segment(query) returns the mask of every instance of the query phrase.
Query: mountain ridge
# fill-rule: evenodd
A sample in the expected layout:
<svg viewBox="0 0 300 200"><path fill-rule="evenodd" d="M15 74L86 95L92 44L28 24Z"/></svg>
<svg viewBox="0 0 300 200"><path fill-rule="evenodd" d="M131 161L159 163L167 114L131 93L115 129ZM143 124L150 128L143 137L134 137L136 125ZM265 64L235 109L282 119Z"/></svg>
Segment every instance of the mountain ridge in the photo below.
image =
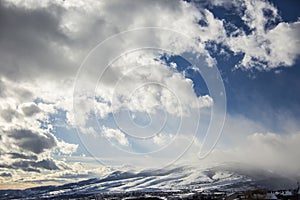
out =
<svg viewBox="0 0 300 200"><path fill-rule="evenodd" d="M230 163L208 168L201 170L195 167L183 166L165 169L149 169L136 172L116 170L102 178L93 178L74 183L70 183L58 186L44 186L20 190L0 190L0 199L47 199L73 196L81 196L106 193L145 192L165 192L196 191L200 192L207 191L242 191L256 189L282 189L290 188L295 186L295 181L277 174L256 168L247 167L240 165ZM281 182L282 184L274 185L274 182Z"/></svg>

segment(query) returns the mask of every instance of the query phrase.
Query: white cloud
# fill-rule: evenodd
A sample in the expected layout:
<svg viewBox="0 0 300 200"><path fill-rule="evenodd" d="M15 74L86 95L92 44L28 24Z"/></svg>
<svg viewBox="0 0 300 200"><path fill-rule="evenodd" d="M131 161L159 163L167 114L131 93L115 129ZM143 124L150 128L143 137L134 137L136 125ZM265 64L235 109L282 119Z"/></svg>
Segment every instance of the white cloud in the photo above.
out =
<svg viewBox="0 0 300 200"><path fill-rule="evenodd" d="M104 126L102 127L103 129L103 135L109 139L117 140L118 144L125 146L129 146L129 142L126 137L126 136L123 132L118 129L114 129L108 128Z"/></svg>
<svg viewBox="0 0 300 200"><path fill-rule="evenodd" d="M150 56L143 52L136 52L122 57L103 74L99 81L99 85L96 90L96 98L100 99L100 101L95 102L95 107L99 113L100 117L105 117L108 113L117 112L121 109L128 109L133 112L139 112L154 113L160 109L165 111L178 117L190 114L192 109L194 109L211 106L213 101L209 95L197 97L193 88L193 82L191 79L185 78L182 74L177 72L163 63L154 60L158 55L150 55ZM143 64L142 67L134 67L140 64ZM137 57L139 58L138 62L134 59Z"/></svg>
<svg viewBox="0 0 300 200"><path fill-rule="evenodd" d="M282 22L280 23L274 28L265 33L260 34L257 32L247 35L243 34L237 37L231 37L227 42L228 45L233 52L238 53L244 53L244 56L241 62L241 66L247 68L255 68L268 70L280 66L292 66L299 55L300 40L298 39L298 35L300 32L300 26L299 22L291 23L290 24Z"/></svg>
<svg viewBox="0 0 300 200"><path fill-rule="evenodd" d="M276 8L272 4L267 1L249 0L243 0L239 1L234 1L230 2L224 1L217 1L213 2L216 6L226 5L228 9L235 9L240 12L240 16L246 26L250 29L250 33L247 33L241 29L237 29L230 37L224 40L224 44L228 46L233 53L240 53L245 55L238 66L249 69L250 68L255 68L265 70L273 69L280 66L284 66L288 67L293 65L300 53L299 49L300 45L300 41L298 36L300 33L300 28L299 21L287 23L288 22L280 22L281 19ZM231 3L231 7L227 5ZM245 9L243 12L241 8Z"/></svg>
<svg viewBox="0 0 300 200"><path fill-rule="evenodd" d="M63 154L71 155L71 154L76 152L78 148L78 144L73 144L67 143L63 141L59 141L57 142L58 150Z"/></svg>
<svg viewBox="0 0 300 200"><path fill-rule="evenodd" d="M266 26L268 22L272 22L276 23L276 20L280 18L277 10L273 5L266 1L250 0L252 1L243 1L243 6L245 7L245 11L243 17L242 15L242 20L247 24L250 29L254 30L258 34L262 34L266 32ZM269 17L265 15L265 12L268 12Z"/></svg>
<svg viewBox="0 0 300 200"><path fill-rule="evenodd" d="M282 65L287 66L291 66L293 65L300 54L299 47L300 49L300 41L299 37L300 31L300 21L293 23L287 23L283 22L278 24L275 28L269 31L266 36L269 41L271 41L270 48L270 55L268 61L270 68Z"/></svg>
<svg viewBox="0 0 300 200"><path fill-rule="evenodd" d="M300 165L298 152L300 151L299 147L300 137L300 133L293 133L285 135L273 133L255 133L248 136L238 144L237 148L228 150L226 157L230 160L246 163L251 165L260 167L286 175L291 175L300 174Z"/></svg>
<svg viewBox="0 0 300 200"><path fill-rule="evenodd" d="M191 158L191 162L195 161L195 163L212 163L217 165L225 163L231 163L231 162L244 164L246 166L262 169L293 178L300 173L300 163L298 157L300 149L299 143L300 141L299 125L288 116L284 116L282 120L282 125L288 128L283 132L270 132L269 129L259 122L240 116L232 115L228 114L221 138L216 147L206 158L197 161L197 157ZM191 152L196 154L199 149ZM292 126L298 126L296 128Z"/></svg>
<svg viewBox="0 0 300 200"><path fill-rule="evenodd" d="M170 134L161 133L156 135L153 138L153 143L159 145L164 145L171 141L174 137L174 135Z"/></svg>

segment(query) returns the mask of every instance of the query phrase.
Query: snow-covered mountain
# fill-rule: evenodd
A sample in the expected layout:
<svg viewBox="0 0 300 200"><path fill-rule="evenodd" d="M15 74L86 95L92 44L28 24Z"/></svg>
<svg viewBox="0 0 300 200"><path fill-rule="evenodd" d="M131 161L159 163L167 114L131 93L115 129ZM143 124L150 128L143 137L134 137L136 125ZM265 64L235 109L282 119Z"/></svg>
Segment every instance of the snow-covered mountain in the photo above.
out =
<svg viewBox="0 0 300 200"><path fill-rule="evenodd" d="M4 190L0 191L0 199L29 199L52 198L81 196L94 194L105 193L140 192L158 192L203 191L230 191L247 190L259 188L277 189L286 187L291 188L295 186L295 181L264 170L247 167L235 164L227 164L211 168L200 170L195 167L181 167L153 170L144 170L139 172L121 171L115 171L107 176L102 178L95 178L75 183L66 184L61 186L47 186L21 190Z"/></svg>

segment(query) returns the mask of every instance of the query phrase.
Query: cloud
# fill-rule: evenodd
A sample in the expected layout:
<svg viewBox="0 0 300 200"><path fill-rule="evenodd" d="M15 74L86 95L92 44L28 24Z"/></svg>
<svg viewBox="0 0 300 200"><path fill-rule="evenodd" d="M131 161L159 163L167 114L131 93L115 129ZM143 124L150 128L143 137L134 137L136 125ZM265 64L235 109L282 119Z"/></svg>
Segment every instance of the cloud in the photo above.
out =
<svg viewBox="0 0 300 200"><path fill-rule="evenodd" d="M300 163L298 158L300 135L298 132L285 135L266 132L268 133L254 133L248 136L243 140L239 141L236 148L229 150L224 154L227 159L233 161L244 163L254 166L273 171L284 175L293 176L300 174Z"/></svg>
<svg viewBox="0 0 300 200"><path fill-rule="evenodd" d="M41 111L40 109L35 103L31 102L32 103L25 103L20 106L21 108L21 109L26 116L31 116L35 114L40 112Z"/></svg>
<svg viewBox="0 0 300 200"><path fill-rule="evenodd" d="M70 154L77 150L77 145L75 145L63 142L58 142L57 138L46 130L39 130L38 132L28 129L12 129L6 130L2 128L1 130L0 145L1 143L0 152L0 159L1 157L0 168L3 170L15 170L16 174L18 174L20 170L31 172L35 172L40 173L46 170L62 170L68 168L68 165L60 161L54 160L51 155L52 152L58 151L64 154ZM64 144L63 146L60 144Z"/></svg>
<svg viewBox="0 0 300 200"><path fill-rule="evenodd" d="M283 66L288 67L294 64L300 53L299 49L300 45L300 41L298 36L300 32L300 28L299 21L293 22L283 22L276 7L267 1L263 1L253 0L249 1L245 0L241 0L237 1L212 1L211 4L215 6L223 6L227 9L230 10L234 9L239 14L242 21L249 28L249 34L241 28L236 27L235 31L229 33L230 36L224 40L223 44L229 47L230 50L236 54L242 54L243 58L240 62L238 67L242 67L246 69L255 68L262 70L268 70ZM232 22L228 21L229 25Z"/></svg>
<svg viewBox="0 0 300 200"><path fill-rule="evenodd" d="M40 170L57 170L60 168L56 165L55 161L50 158L49 153L57 147L57 139L51 134L45 130L40 130L37 132L33 130L21 128L17 129L14 128L10 129L4 128L0 129L1 134L0 141L1 146L0 149L0 154L1 160L0 165L2 169L13 169L17 170L20 169L25 171L40 172Z"/></svg>
<svg viewBox="0 0 300 200"><path fill-rule="evenodd" d="M298 50L300 46L300 42L298 38L298 34L300 33L300 22L291 23L287 23L281 22L274 28L270 30L266 33L258 34L260 33L255 33L248 35L242 35L235 37L231 37L228 41L228 45L233 52L238 53L243 53L244 55L242 60L240 63L241 66L247 68L255 68L260 69L267 70L281 66L292 66L295 62L300 53Z"/></svg>
<svg viewBox="0 0 300 200"><path fill-rule="evenodd" d="M190 161L194 161L198 164L201 163L205 164L210 163L216 164L231 163L240 163L245 166L262 169L293 178L296 176L300 175L300 164L299 159L297 159L299 150L300 134L293 126L297 126L299 131L299 127L296 121L292 123L290 118L286 117L285 122L282 122L284 126L289 126L290 130L285 130L285 132L270 132L268 127L258 121L254 121L239 115L232 115L228 114L221 138L216 147L204 160L196 160L196 157ZM197 152L199 149L195 148Z"/></svg>
<svg viewBox="0 0 300 200"><path fill-rule="evenodd" d="M11 177L13 176L9 173L3 172L4 173L0 173L0 177Z"/></svg>
<svg viewBox="0 0 300 200"><path fill-rule="evenodd" d="M159 145L164 145L169 142L169 141L173 139L174 135L170 134L157 134L159 135L155 135L153 138L153 143Z"/></svg>
<svg viewBox="0 0 300 200"><path fill-rule="evenodd" d="M1 109L1 116L5 121L9 123L10 122L11 122L13 118L18 116L18 112L17 112L9 107L7 108Z"/></svg>
<svg viewBox="0 0 300 200"><path fill-rule="evenodd" d="M0 58L2 63L0 67L2 74L7 77L20 80L33 78L37 76L50 76L55 74L55 76L63 75L72 65L65 52L62 47L69 41L65 34L60 30L59 26L62 8L53 4L47 8L35 9L25 9L24 7L13 5L7 2L1 2L0 7L1 16L0 25L3 30L0 37ZM57 73L58 70L61 73Z"/></svg>
<svg viewBox="0 0 300 200"><path fill-rule="evenodd" d="M12 139L17 142L18 146L23 149L34 153L37 154L41 153L48 149L50 149L56 146L56 141L52 135L46 132L41 132L39 133L24 129L11 129L13 130L3 131L9 141L10 140Z"/></svg>
<svg viewBox="0 0 300 200"><path fill-rule="evenodd" d="M213 100L209 95L197 97L193 88L193 80L186 78L181 74L173 70L160 61L155 61L158 55L147 54L149 52L135 52L119 58L119 60L114 63L110 69L104 72L99 81L99 86L96 90L96 98L101 99L102 100L96 102L96 108L99 109L100 116L107 116L108 113L117 112L121 109L128 109L134 112L143 112L152 113L159 109L165 110L167 112L176 116L187 115L191 112L191 109L206 107L211 107ZM132 67L140 64L144 67ZM138 63L134 58L139 57Z"/></svg>
<svg viewBox="0 0 300 200"><path fill-rule="evenodd" d="M57 165L54 160L50 159L44 159L44 160L33 162L35 161L24 161L22 160L11 163L9 165L5 164L0 164L1 169L2 168L11 169L21 169L24 171L32 172L36 172L40 173L42 169L51 170L56 170L60 169Z"/></svg>
<svg viewBox="0 0 300 200"><path fill-rule="evenodd" d="M14 159L18 159L31 160L36 160L39 158L35 155L27 155L19 153L12 152L14 153L7 153L10 157L10 158Z"/></svg>
<svg viewBox="0 0 300 200"><path fill-rule="evenodd" d="M34 89L34 85L28 84L24 84L20 85L7 79L1 79L1 84L5 89L0 98L1 99L0 106L1 113L0 118L0 165L1 170L13 172L17 176L23 171L38 173L45 171L61 170L67 168L67 164L60 163L52 157L51 153L59 152L62 154L70 154L77 150L77 145L71 144L65 142L59 141L53 133L53 127L49 120L49 115L56 112L55 106L47 104L34 102L34 97L30 91L39 91Z"/></svg>
<svg viewBox="0 0 300 200"><path fill-rule="evenodd" d="M294 172L299 174L300 164L298 157L300 137L300 133L294 133L287 135L283 135L272 133L255 133L247 137L246 141L248 145L246 146L245 150L245 154L249 159L250 162L254 162L259 165L274 168L281 170L285 172ZM294 163L291 166L290 163Z"/></svg>
<svg viewBox="0 0 300 200"><path fill-rule="evenodd" d="M63 141L58 141L57 145L60 153L61 152L63 154L71 155L71 154L76 152L77 150L79 145L77 144L73 144L67 143Z"/></svg>
<svg viewBox="0 0 300 200"><path fill-rule="evenodd" d="M70 2L52 1L46 1L40 4L36 4L32 2L24 3L17 1L8 1L1 3L1 9L2 19L11 19L9 20L1 20L0 24L4 31L1 35L1 48L0 48L2 64L1 69L3 75L12 79L18 78L20 80L52 77L50 78L61 78L74 76L78 66L91 48L111 35L122 31L140 27L161 27L173 29L191 36L191 38L201 38L201 44L199 41L192 44L198 51L207 56L208 61L213 64L213 59L205 49L204 42L211 40L218 40L226 34L223 28L222 20L215 19L212 13L206 10L202 13L195 7L191 4L181 1L165 1L167 2L154 1L151 5L146 1L141 1L137 4L132 2L125 5L119 1L112 1L103 3L91 1L81 1L76 4ZM174 40L174 52L180 52L185 51L188 45L186 41L180 40L176 41L176 37L170 38L165 35L158 35L158 40L162 46L169 45ZM196 21L202 18L207 18L210 22L208 27L199 27ZM126 7L126 13L121 7ZM118 44L122 46L127 42ZM30 52L25 50L30 48ZM34 19L40 19L38 22Z"/></svg>
<svg viewBox="0 0 300 200"><path fill-rule="evenodd" d="M109 139L115 140L119 143L118 144L125 146L129 146L129 142L126 137L125 134L118 129L114 129L108 128L104 126L102 127L103 129L103 135Z"/></svg>

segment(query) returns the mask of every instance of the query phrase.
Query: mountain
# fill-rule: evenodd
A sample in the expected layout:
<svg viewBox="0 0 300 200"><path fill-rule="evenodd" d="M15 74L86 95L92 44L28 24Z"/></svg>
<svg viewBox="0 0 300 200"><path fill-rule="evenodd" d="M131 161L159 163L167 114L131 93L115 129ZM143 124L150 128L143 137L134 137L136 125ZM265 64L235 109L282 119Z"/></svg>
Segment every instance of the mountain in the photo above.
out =
<svg viewBox="0 0 300 200"><path fill-rule="evenodd" d="M132 192L146 193L149 192L171 192L176 193L186 191L234 191L239 191L250 190L259 188L266 189L278 189L286 187L291 188L296 187L296 182L293 180L268 171L239 164L233 164L231 163L201 170L196 167L184 166L165 169L145 170L139 172L121 171L116 171L103 178L95 178L75 183L71 183L59 186L46 186L33 188L22 190L0 190L0 199L37 199L78 197L82 197L97 194L116 194Z"/></svg>

